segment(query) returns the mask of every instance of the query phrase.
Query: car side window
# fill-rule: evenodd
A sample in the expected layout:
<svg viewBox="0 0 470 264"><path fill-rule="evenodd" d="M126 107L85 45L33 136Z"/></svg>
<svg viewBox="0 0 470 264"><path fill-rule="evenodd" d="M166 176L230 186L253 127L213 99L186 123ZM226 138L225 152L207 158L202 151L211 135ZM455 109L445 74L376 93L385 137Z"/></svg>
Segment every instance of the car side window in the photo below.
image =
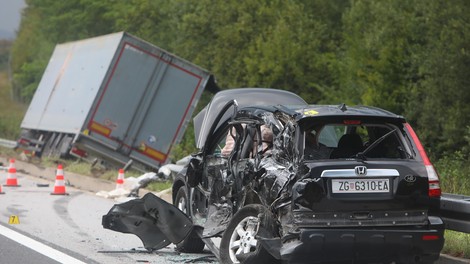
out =
<svg viewBox="0 0 470 264"><path fill-rule="evenodd" d="M337 147L338 142L341 135L344 134L344 127L339 127L328 125L321 128L322 129L308 131L311 135L312 133L314 137L318 138L318 143L328 147Z"/></svg>
<svg viewBox="0 0 470 264"><path fill-rule="evenodd" d="M329 159L331 151L337 144L337 131L331 126L320 126L318 127L313 127L305 131L304 132L305 144L304 149L304 153L307 159L312 159L316 160L321 159Z"/></svg>

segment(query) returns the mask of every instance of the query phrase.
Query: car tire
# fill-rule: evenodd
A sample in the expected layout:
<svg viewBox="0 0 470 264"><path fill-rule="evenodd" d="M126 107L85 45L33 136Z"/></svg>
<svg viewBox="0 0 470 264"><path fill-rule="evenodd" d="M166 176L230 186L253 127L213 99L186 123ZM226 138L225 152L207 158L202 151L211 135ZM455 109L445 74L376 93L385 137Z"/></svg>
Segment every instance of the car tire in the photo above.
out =
<svg viewBox="0 0 470 264"><path fill-rule="evenodd" d="M187 253L201 253L205 246L205 244L198 235L195 228L193 228L187 237L182 241L176 245L176 250L180 252ZM174 205L188 216L188 197L187 192L185 186L179 188L177 193L175 197Z"/></svg>
<svg viewBox="0 0 470 264"><path fill-rule="evenodd" d="M255 226L258 225L259 219L259 214L264 212L267 209L263 206L258 204L252 204L244 207L235 214L228 225L222 237L220 245L220 259L222 264L245 263L280 263L280 261L271 256L256 240L257 231ZM236 255L239 250L245 251L244 253ZM238 234L243 233L243 238Z"/></svg>
<svg viewBox="0 0 470 264"><path fill-rule="evenodd" d="M188 197L187 192L184 186L179 188L177 193L175 197L174 205L181 211L187 215L188 215Z"/></svg>

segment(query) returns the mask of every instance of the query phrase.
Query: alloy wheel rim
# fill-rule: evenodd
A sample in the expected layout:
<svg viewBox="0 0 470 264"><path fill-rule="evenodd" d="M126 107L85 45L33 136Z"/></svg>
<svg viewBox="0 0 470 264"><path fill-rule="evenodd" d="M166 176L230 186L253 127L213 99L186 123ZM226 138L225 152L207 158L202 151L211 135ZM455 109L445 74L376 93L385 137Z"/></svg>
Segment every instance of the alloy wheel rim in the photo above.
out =
<svg viewBox="0 0 470 264"><path fill-rule="evenodd" d="M177 203L177 206L179 210L180 210L184 213L186 213L186 199L184 197L180 197L180 198Z"/></svg>
<svg viewBox="0 0 470 264"><path fill-rule="evenodd" d="M258 243L256 237L258 226L259 220L257 217L249 216L243 219L237 226L232 233L230 240L229 248L229 252L230 258L233 263L241 263L237 256L241 254L246 254L255 251Z"/></svg>

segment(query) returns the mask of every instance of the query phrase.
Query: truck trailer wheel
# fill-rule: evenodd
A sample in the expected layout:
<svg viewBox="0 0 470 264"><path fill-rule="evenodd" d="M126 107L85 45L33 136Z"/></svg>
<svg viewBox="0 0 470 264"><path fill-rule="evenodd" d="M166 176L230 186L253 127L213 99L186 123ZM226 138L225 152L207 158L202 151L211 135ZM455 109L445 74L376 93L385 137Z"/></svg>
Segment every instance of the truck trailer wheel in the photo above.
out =
<svg viewBox="0 0 470 264"><path fill-rule="evenodd" d="M198 235L197 230L193 228L188 236L181 242L176 245L176 250L180 252L187 253L199 253L203 251L205 244ZM185 186L179 188L175 198L174 205L179 209L186 214L188 214L188 197L187 192Z"/></svg>

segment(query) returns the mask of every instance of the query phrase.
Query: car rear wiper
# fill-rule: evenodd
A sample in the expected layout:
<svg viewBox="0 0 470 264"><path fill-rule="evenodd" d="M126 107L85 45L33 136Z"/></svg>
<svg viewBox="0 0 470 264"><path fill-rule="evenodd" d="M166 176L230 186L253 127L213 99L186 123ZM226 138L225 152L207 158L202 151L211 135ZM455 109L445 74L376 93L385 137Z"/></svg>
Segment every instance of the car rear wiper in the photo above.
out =
<svg viewBox="0 0 470 264"><path fill-rule="evenodd" d="M412 154L405 150L402 146L398 146L397 148L401 153L405 154L407 159L411 159L413 158Z"/></svg>
<svg viewBox="0 0 470 264"><path fill-rule="evenodd" d="M398 129L394 129L382 136L376 140L363 151L362 152L358 152L354 157L358 159L365 160L366 158L366 156L365 155L378 145L385 139L395 132Z"/></svg>

